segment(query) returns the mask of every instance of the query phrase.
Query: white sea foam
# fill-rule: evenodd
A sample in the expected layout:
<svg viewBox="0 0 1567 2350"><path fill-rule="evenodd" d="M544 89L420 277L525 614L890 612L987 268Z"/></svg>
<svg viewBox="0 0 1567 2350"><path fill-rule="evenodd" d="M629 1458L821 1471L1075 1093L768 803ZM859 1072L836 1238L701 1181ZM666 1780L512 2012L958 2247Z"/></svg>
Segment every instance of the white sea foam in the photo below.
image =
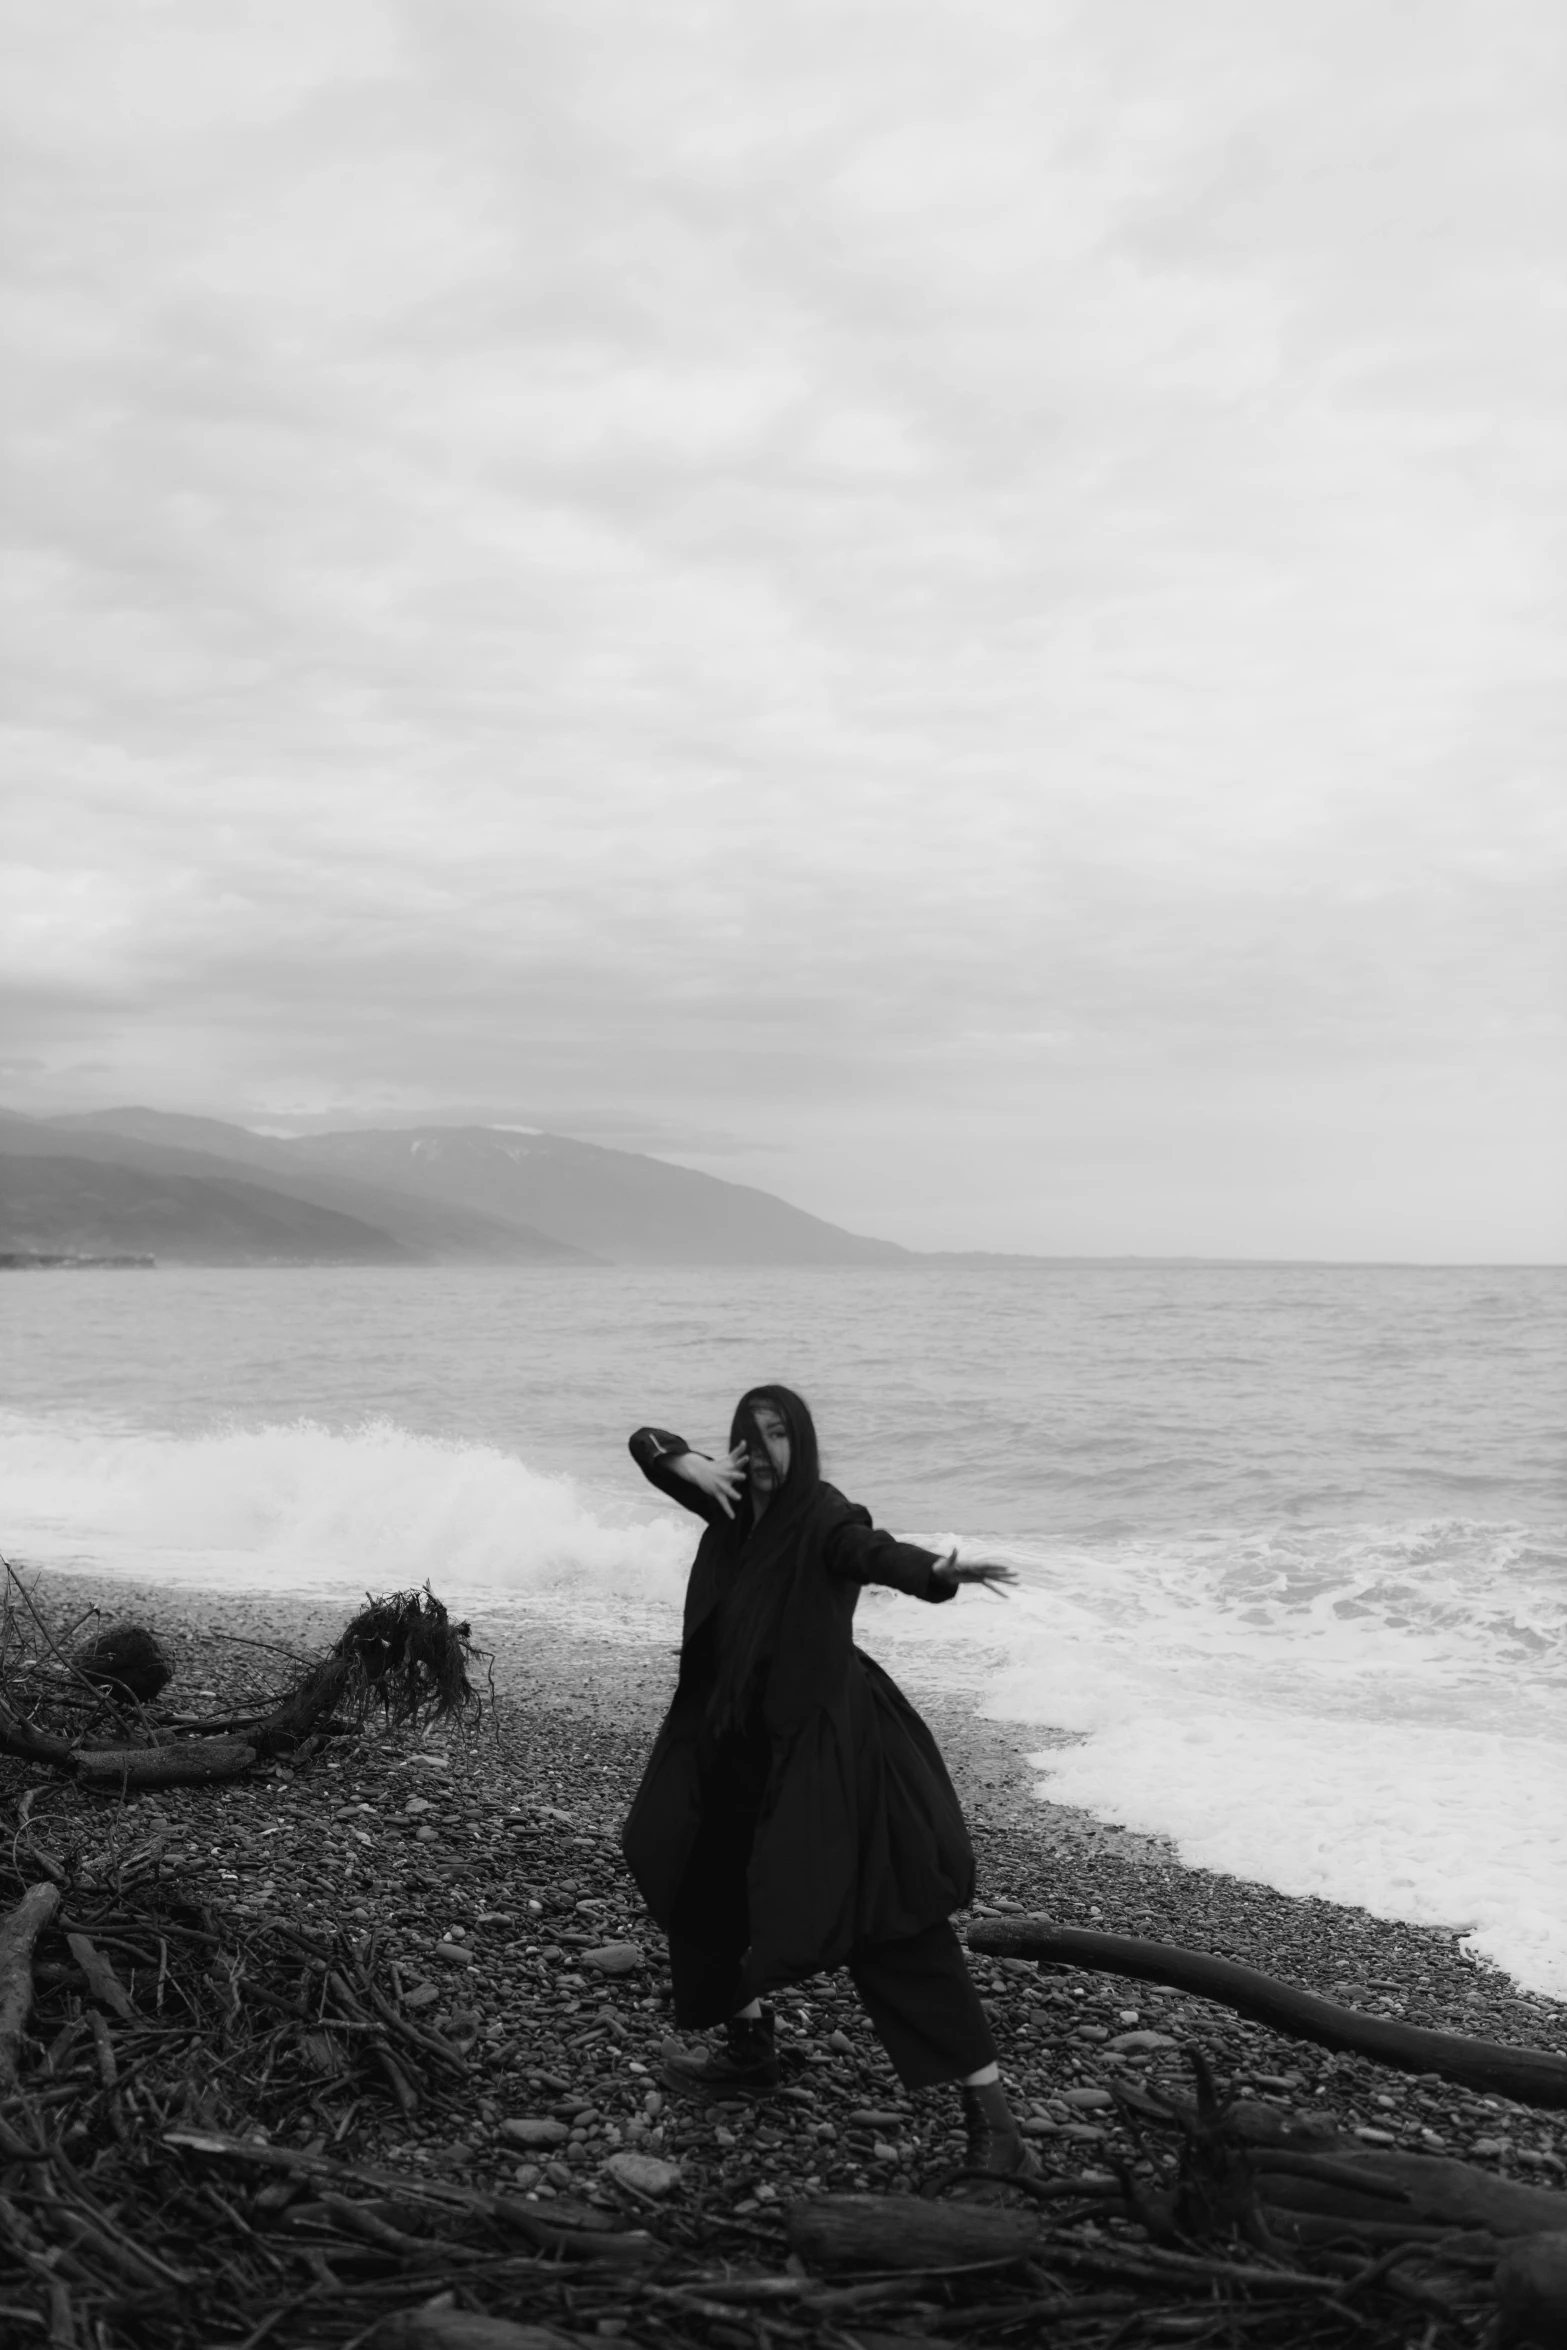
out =
<svg viewBox="0 0 1567 2350"><path fill-rule="evenodd" d="M681 1594L690 1545L684 1529L645 1509L618 1511L609 1497L587 1497L572 1477L544 1475L496 1448L417 1435L381 1420L344 1433L306 1422L179 1438L0 1417L0 1492L7 1549L26 1560L241 1589L359 1590L432 1582L458 1605L553 1590L576 1592L587 1604L612 1598L673 1608Z"/></svg>
<svg viewBox="0 0 1567 2350"><path fill-rule="evenodd" d="M1081 1743L1036 1757L1041 1793L1174 1841L1186 1860L1391 1915L1470 1929L1473 1945L1534 1989L1567 1996L1567 1584L1559 1551L1515 1528L1447 1520L1391 1527L1216 1533L1169 1543L1061 1549L969 1543L1013 1558L1022 1579L1005 1605L972 1592L937 1610L874 1595L861 1614L866 1642L917 1683L962 1693L993 1716L1078 1732ZM639 1636L672 1623L696 1529L638 1490L544 1474L499 1448L415 1435L383 1420L344 1432L305 1422L166 1438L119 1427L0 1417L0 1544L23 1560L234 1587L357 1591L431 1581L454 1605L533 1608L605 1636Z"/></svg>
<svg viewBox="0 0 1567 2350"><path fill-rule="evenodd" d="M1467 1929L1473 1947L1533 1988L1567 1997L1567 1588L1560 1553L1507 1528L1444 1520L1400 1528L1295 1530L1281 1536L1211 1535L1164 1547L1128 1545L1111 1554L1012 1552L1023 1578L1001 1624L991 1608L969 1611L962 1632L989 1653L980 1707L993 1717L1078 1732L1082 1742L1036 1755L1041 1794L1140 1831L1170 1837L1184 1860L1405 1919ZM892 1616L877 1608L878 1644L919 1656L952 1638L949 1609Z"/></svg>
<svg viewBox="0 0 1567 2350"><path fill-rule="evenodd" d="M1412 1921L1467 1929L1469 1944L1531 1988L1567 1997L1567 1747L1537 1738L1411 1724L1258 1713L1208 1706L1180 1717L1133 1712L1078 1747L1036 1756L1048 1797L1171 1839L1187 1862Z"/></svg>

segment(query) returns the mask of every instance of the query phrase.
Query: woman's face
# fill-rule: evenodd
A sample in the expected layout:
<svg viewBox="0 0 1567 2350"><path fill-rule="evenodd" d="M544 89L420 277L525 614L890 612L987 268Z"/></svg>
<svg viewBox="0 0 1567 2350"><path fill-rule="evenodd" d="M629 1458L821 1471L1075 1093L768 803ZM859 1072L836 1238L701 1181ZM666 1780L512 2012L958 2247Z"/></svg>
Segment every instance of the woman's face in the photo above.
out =
<svg viewBox="0 0 1567 2350"><path fill-rule="evenodd" d="M766 1452L759 1452L754 1444L748 1450L748 1481L753 1498L762 1506L770 1499L788 1473L791 1457L790 1441L784 1420L775 1407L762 1402L754 1407L752 1416Z"/></svg>

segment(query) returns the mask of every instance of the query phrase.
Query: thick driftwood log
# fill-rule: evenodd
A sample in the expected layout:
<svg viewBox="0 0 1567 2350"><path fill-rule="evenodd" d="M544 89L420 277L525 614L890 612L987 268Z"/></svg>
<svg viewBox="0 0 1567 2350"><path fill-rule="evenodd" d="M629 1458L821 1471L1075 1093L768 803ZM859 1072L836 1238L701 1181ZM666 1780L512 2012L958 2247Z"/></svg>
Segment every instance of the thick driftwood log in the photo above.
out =
<svg viewBox="0 0 1567 2350"><path fill-rule="evenodd" d="M257 1745L232 1739L183 1740L152 1747L89 1749L73 1747L65 1740L31 1726L0 1706L0 1752L75 1776L82 1783L94 1787L147 1789L205 1782L239 1775L257 1761Z"/></svg>
<svg viewBox="0 0 1567 2350"><path fill-rule="evenodd" d="M1082 2273L1210 2293L1216 2283L1261 2284L1280 2292L1329 2295L1338 2282L1277 2267L1263 2267L1245 2257L1202 2257L1156 2247L1091 2244L1066 2238L1038 2210L1014 2212L972 2203L942 2204L907 2195L864 2194L827 2196L792 2207L787 2220L792 2251L807 2269L917 2272L924 2275L1009 2266L1032 2257Z"/></svg>
<svg viewBox="0 0 1567 2350"><path fill-rule="evenodd" d="M203 1783L235 1777L255 1765L258 1750L253 1743L217 1738L181 1741L155 1747L72 1751L69 1761L81 1783L94 1787L148 1789Z"/></svg>
<svg viewBox="0 0 1567 2350"><path fill-rule="evenodd" d="M70 1769L72 1762L72 1749L68 1741L35 1727L14 1714L8 1707L0 1703L0 1751L22 1760L42 1763L54 1768Z"/></svg>
<svg viewBox="0 0 1567 2350"><path fill-rule="evenodd" d="M14 2086L22 2036L32 2004L32 1952L38 1935L52 1920L59 1906L60 1892L52 1883L34 1884L0 1925L0 2096L6 2095Z"/></svg>
<svg viewBox="0 0 1567 2350"><path fill-rule="evenodd" d="M1355 2053L1409 2072L1432 2072L1459 2084L1541 2109L1567 2109L1567 2056L1550 2051L1526 2050L1373 2017L1279 1982L1255 1969L1178 1946L1108 1933L1061 1927L1044 1918L984 1918L969 1926L968 1943L975 1952L1099 1970L1165 1983L1215 2001L1273 2029L1337 2051Z"/></svg>
<svg viewBox="0 0 1567 2350"><path fill-rule="evenodd" d="M794 2205L788 2216L789 2247L811 2271L829 2274L849 2269L916 2270L1008 2265L1028 2257L1037 2246L1042 2224L1037 2211L940 2202L907 2196L865 2195L824 2196Z"/></svg>
<svg viewBox="0 0 1567 2350"><path fill-rule="evenodd" d="M1383 2221L1404 2218L1445 2228L1484 2229L1499 2239L1567 2232L1567 2194L1506 2179L1455 2159L1368 2148L1359 2154L1334 2156L1331 2180L1275 2171L1261 2158L1257 2178L1258 2190L1268 2205L1290 2213L1325 2215L1346 2220ZM1367 2173L1365 2190L1357 2193L1351 2181L1356 2171ZM1388 2201L1389 2191L1402 2192L1409 2200L1401 2205Z"/></svg>
<svg viewBox="0 0 1567 2350"><path fill-rule="evenodd" d="M547 2326L447 2308L417 2307L385 2320L373 2337L374 2350L571 2350L576 2338Z"/></svg>

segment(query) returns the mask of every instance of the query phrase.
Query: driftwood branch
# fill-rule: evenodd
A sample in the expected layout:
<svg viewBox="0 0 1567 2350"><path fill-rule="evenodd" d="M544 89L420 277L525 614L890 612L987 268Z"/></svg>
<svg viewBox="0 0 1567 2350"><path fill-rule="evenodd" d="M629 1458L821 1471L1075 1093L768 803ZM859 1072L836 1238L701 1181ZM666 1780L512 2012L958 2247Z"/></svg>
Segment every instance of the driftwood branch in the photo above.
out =
<svg viewBox="0 0 1567 2350"><path fill-rule="evenodd" d="M33 2002L32 1953L40 1932L52 1922L61 1900L58 1888L51 1883L34 1884L0 1925L0 2097L9 2093L15 2083L22 2037Z"/></svg>
<svg viewBox="0 0 1567 2350"><path fill-rule="evenodd" d="M69 1741L29 1723L0 1702L0 1751L22 1761L39 1763L55 1769L71 1769L74 1750Z"/></svg>
<svg viewBox="0 0 1567 2350"><path fill-rule="evenodd" d="M1567 2056L1548 2051L1521 2049L1366 2015L1240 1964L1181 1947L1128 1936L1058 1926L1043 1918L984 1918L969 1926L968 1943L975 1952L1104 1971L1165 1984L1212 2000L1270 2028L1338 2052L1357 2054L1410 2073L1430 2072L1467 2087L1541 2109L1567 2110Z"/></svg>
<svg viewBox="0 0 1567 2350"><path fill-rule="evenodd" d="M427 1590L372 1600L349 1625L331 1652L257 1714L227 1725L240 1734L224 1736L179 1735L185 1724L154 1725L143 1708L136 1743L91 1747L43 1728L0 1699L0 1752L60 1772L101 1791L146 1790L223 1781L240 1776L259 1762L291 1751L342 1711L354 1722L379 1709L392 1722L411 1725L426 1717L443 1718L476 1701L466 1670L472 1659L468 1625L451 1623L444 1605ZM134 1626L120 1632L122 1643Z"/></svg>
<svg viewBox="0 0 1567 2350"><path fill-rule="evenodd" d="M108 1959L97 1950L89 1935L79 1932L67 1932L66 1941L72 1957L86 1979L93 1996L124 2021L134 2023L138 2020L136 2011Z"/></svg>
<svg viewBox="0 0 1567 2350"><path fill-rule="evenodd" d="M190 1739L150 1747L75 1751L71 1759L75 1775L82 1784L112 1790L122 1787L137 1790L207 1783L240 1775L257 1761L259 1745L234 1739Z"/></svg>
<svg viewBox="0 0 1567 2350"><path fill-rule="evenodd" d="M1216 2281L1261 2286L1279 2293L1333 2295L1339 2282L1247 2262L1167 2252L1153 2246L1086 2246L1064 2234L1038 2213L964 2204L938 2204L913 2195L827 2195L793 2207L788 2220L791 2249L806 2268L828 2274L852 2270L917 2270L926 2275L1013 2266L1025 2260L1053 2263L1065 2270L1210 2292Z"/></svg>
<svg viewBox="0 0 1567 2350"><path fill-rule="evenodd" d="M1282 2213L1329 2216L1340 2220L1372 2222L1391 2218L1444 2229L1482 2229L1499 2239L1567 2231L1567 2194L1506 2178L1453 2158L1367 2148L1357 2154L1338 2153L1332 2165L1333 2177L1301 2175L1301 2165L1282 2171L1262 2155L1257 2164L1257 2188L1269 2207ZM1391 2201L1389 2193L1407 2198L1401 2205Z"/></svg>

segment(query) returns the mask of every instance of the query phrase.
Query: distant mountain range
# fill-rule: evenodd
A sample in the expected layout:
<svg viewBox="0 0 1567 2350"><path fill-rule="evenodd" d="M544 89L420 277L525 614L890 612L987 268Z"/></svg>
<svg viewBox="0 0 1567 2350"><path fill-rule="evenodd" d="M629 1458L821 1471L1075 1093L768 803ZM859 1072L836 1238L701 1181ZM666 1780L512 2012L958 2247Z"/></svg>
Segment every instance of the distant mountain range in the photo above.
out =
<svg viewBox="0 0 1567 2350"><path fill-rule="evenodd" d="M652 1158L555 1135L473 1126L269 1137L215 1120L129 1107L40 1120L0 1110L0 1257L99 1257L140 1253L183 1264L631 1263L635 1264L882 1265L922 1261L894 1244L851 1234L763 1192Z"/></svg>

